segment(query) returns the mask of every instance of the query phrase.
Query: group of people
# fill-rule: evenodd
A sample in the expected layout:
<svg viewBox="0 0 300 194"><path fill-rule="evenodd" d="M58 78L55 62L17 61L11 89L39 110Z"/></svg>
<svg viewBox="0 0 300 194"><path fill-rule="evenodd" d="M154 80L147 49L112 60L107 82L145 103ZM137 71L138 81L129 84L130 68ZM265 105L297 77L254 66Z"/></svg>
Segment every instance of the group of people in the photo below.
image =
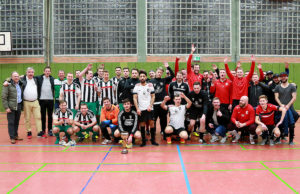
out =
<svg viewBox="0 0 300 194"><path fill-rule="evenodd" d="M258 136L262 136L261 145L279 143L289 137L289 144L293 146L295 124L299 116L293 107L296 97L296 85L288 83L289 67L286 63L285 71L279 74L274 74L270 71L263 73L262 66L258 63L259 77L255 70L255 57L251 57L251 67L249 72L244 73L239 61L233 71L229 69L227 56L224 61L226 69L218 69L217 65L212 65L213 72L205 69L201 75L199 64L192 64L193 54L197 49L192 45L186 69L179 71L179 58L177 57L175 63L175 72L169 67L168 63L164 63L164 68L158 67L156 71L150 70L149 75L145 70L131 69L131 78L129 68L115 67L115 77L110 78L109 73L103 66L98 67L97 72L92 72L92 64L88 64L84 70L76 72L75 79L73 73L66 73L61 69L57 80L51 76L51 67L45 67L43 75L34 76L34 68L27 68L26 75L21 78L17 72L12 72L10 79L3 83L2 102L7 114L9 136L12 144L21 139L18 134L18 129L21 112L24 108L25 125L27 132L27 137L32 139L31 124L31 114L34 118L38 137L47 137L46 130L48 126L48 136L56 136L56 144L67 145L73 145L88 138L95 142L103 138L102 144L109 144L120 140L122 132L129 132L127 143L145 146L149 134L151 144L158 146L156 139L156 126L160 126L163 138L170 145L174 140L184 143L193 136L199 137L199 143L216 142L225 143L228 137L232 136L232 142L238 142L240 138L249 136L249 142L254 145ZM165 70L166 76L162 77Z"/></svg>

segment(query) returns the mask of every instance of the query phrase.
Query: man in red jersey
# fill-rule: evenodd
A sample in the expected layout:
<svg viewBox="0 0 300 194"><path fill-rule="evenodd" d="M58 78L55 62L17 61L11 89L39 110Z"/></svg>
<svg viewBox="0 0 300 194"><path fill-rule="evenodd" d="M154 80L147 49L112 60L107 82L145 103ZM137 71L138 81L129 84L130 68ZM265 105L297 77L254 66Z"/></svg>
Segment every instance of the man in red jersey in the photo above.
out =
<svg viewBox="0 0 300 194"><path fill-rule="evenodd" d="M255 144L253 137L254 137L256 128L256 124L254 123L255 119L255 113L253 107L249 104L248 103L248 97L246 96L242 96L240 100L239 105L234 108L231 118L231 122L228 127L229 129L235 137L235 139L231 142L236 143L240 139L241 133L241 132L248 131L250 134L250 142L251 144Z"/></svg>
<svg viewBox="0 0 300 194"><path fill-rule="evenodd" d="M248 96L248 91L249 83L251 80L252 76L254 72L255 64L255 56L254 58L253 54L251 58L252 62L249 74L245 77L244 78L244 74L243 69L239 68L237 68L236 72L236 76L233 76L228 66L228 58L226 57L224 61L225 65L226 72L229 78L232 82L232 88L233 86L232 93L232 100L233 98L232 105L233 110L235 106L239 104L239 101L242 96Z"/></svg>
<svg viewBox="0 0 300 194"><path fill-rule="evenodd" d="M228 79L226 79L226 72L224 69L220 69L219 75L220 77L221 78L217 80L215 77L213 77L212 82L210 89L210 93L214 94L214 96L219 98L220 100L221 106L231 111L232 105L232 81Z"/></svg>
<svg viewBox="0 0 300 194"><path fill-rule="evenodd" d="M203 75L199 72L200 68L200 65L198 64L194 64L194 71L192 71L192 67L191 65L193 53L195 52L196 48L194 45L195 44L192 44L191 53L189 56L187 63L187 76L188 84L191 90L193 89L193 85L195 81L196 82L202 83Z"/></svg>
<svg viewBox="0 0 300 194"><path fill-rule="evenodd" d="M276 138L280 137L280 131L278 127L283 121L284 118L286 113L286 109L283 107L279 107L272 104L268 103L268 99L266 95L261 95L259 98L259 104L256 109L256 116L255 121L258 126L256 129L256 133L257 135L261 135L263 139L261 145L265 145L269 138L270 140L270 146L274 146L274 142L273 137L275 136ZM281 119L280 120L276 125L276 127L275 128L274 117L275 111L282 111Z"/></svg>

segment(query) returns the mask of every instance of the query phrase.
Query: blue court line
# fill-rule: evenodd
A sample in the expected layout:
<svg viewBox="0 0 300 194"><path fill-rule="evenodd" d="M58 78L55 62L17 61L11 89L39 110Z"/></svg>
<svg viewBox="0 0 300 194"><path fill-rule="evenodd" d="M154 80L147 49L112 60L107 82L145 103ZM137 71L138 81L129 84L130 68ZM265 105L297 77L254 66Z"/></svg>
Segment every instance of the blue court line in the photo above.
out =
<svg viewBox="0 0 300 194"><path fill-rule="evenodd" d="M192 193L190 185L186 171L182 157L179 145L177 145L177 149L180 160L181 166L183 171L186 184L187 188L189 194L193 194Z"/></svg>
<svg viewBox="0 0 300 194"><path fill-rule="evenodd" d="M85 190L89 183L92 179L103 163L106 158L110 152L112 148L111 146L110 148L104 157L101 162L97 167L90 178L89 179L86 184L81 191L80 194L82 194L84 190Z"/></svg>

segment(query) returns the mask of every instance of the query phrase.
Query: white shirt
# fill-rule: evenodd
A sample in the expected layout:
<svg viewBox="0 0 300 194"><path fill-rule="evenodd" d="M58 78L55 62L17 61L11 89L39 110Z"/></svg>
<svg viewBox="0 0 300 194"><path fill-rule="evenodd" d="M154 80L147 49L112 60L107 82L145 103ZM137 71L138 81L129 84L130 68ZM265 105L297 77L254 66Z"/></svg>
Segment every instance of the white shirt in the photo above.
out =
<svg viewBox="0 0 300 194"><path fill-rule="evenodd" d="M151 102L151 94L154 94L154 88L152 83L146 83L146 85L144 86L140 84L142 83L137 83L139 84L136 84L133 90L133 94L137 94L138 96L138 106L141 111L147 110ZM153 110L153 107L152 108Z"/></svg>
<svg viewBox="0 0 300 194"><path fill-rule="evenodd" d="M171 125L175 130L181 128L185 128L184 121L185 121L186 105L182 105L178 106L171 106L167 109L169 109L170 117L170 121L169 125Z"/></svg>
<svg viewBox="0 0 300 194"><path fill-rule="evenodd" d="M24 95L23 93L24 100L29 101L34 101L38 99L37 86L34 80L34 78L30 79L26 76L27 84L24 91Z"/></svg>

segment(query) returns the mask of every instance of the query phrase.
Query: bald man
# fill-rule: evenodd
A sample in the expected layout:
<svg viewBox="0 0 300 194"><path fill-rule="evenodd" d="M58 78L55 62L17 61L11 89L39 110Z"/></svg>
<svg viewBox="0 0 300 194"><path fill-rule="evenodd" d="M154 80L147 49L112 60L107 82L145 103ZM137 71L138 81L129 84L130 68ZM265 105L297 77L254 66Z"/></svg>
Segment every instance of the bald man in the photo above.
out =
<svg viewBox="0 0 300 194"><path fill-rule="evenodd" d="M253 138L255 134L256 127L255 120L255 112L253 108L248 102L249 100L247 96L242 96L239 101L239 105L234 108L231 119L231 122L228 127L229 129L235 137L235 139L231 142L236 143L240 139L241 133L245 131L249 132L250 142L251 144L255 144L255 142Z"/></svg>

